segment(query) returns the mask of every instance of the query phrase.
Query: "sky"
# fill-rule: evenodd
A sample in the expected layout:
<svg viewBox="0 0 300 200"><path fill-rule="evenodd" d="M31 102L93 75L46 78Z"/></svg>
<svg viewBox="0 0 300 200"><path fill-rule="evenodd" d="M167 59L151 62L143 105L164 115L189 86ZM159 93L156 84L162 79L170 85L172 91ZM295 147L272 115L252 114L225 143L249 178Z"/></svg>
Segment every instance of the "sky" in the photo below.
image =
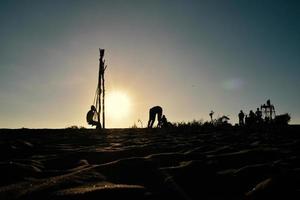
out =
<svg viewBox="0 0 300 200"><path fill-rule="evenodd" d="M125 0L90 1L80 0L30 0L26 1L0 0L0 128L64 128L74 125L88 127L85 117L92 103L97 85L99 54L98 48L105 48L106 78L107 95L117 91L127 94L130 104L130 110L119 119L107 113L106 128L130 127L135 123L139 126L147 124L149 107L160 105L169 121L174 122L197 120L208 120L210 110L215 111L214 117L228 115L232 124L236 123L238 111L243 110L247 113L263 104L270 98L275 107L277 114L289 113L292 119L291 124L300 124L300 95L299 91L300 81L300 2L285 0L174 0Z"/></svg>

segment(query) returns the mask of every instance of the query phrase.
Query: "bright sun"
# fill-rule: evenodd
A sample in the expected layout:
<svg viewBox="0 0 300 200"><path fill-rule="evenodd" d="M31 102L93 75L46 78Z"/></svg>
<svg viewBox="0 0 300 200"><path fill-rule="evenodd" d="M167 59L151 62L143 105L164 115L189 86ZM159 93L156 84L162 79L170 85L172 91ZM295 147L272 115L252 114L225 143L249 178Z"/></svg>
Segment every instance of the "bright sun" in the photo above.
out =
<svg viewBox="0 0 300 200"><path fill-rule="evenodd" d="M115 91L107 94L106 103L106 110L107 116L117 120L121 119L129 115L130 111L131 103L129 98L128 95L122 92L119 91Z"/></svg>

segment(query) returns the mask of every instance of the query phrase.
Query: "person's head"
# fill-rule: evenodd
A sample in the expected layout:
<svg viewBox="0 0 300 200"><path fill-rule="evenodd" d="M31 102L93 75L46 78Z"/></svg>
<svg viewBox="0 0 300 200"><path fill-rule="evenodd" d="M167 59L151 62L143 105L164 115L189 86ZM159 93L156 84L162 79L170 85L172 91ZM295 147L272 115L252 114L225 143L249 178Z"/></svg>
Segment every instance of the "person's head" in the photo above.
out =
<svg viewBox="0 0 300 200"><path fill-rule="evenodd" d="M91 109L92 111L96 111L96 107L93 105L92 104Z"/></svg>

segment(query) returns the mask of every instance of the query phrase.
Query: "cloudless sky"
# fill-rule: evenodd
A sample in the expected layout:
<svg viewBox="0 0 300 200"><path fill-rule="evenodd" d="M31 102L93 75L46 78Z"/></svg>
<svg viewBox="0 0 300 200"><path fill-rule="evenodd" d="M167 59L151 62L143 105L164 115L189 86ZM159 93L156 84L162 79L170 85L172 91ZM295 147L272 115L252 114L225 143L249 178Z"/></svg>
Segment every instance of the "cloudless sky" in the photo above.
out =
<svg viewBox="0 0 300 200"><path fill-rule="evenodd" d="M86 126L85 116L93 100L97 82L99 52L98 48L106 49L105 59L108 66L106 73L107 87L107 94L114 91L122 91L128 95L132 104L130 113L122 119L114 120L107 114L107 127L128 127L140 120L146 125L148 118L148 109L155 105L161 105L169 121L190 121L194 119L208 120L210 110L215 110L215 117L225 114L231 118L230 123L237 122L237 113L242 109L248 113L250 109L255 110L269 98L274 105L278 114L291 113L292 123L300 123L300 95L299 91L300 81L300 1L276 0L171 0L150 0L121 0L93 1L77 0L27 1L1 0L0 5L0 127L5 128L62 128L73 125Z"/></svg>

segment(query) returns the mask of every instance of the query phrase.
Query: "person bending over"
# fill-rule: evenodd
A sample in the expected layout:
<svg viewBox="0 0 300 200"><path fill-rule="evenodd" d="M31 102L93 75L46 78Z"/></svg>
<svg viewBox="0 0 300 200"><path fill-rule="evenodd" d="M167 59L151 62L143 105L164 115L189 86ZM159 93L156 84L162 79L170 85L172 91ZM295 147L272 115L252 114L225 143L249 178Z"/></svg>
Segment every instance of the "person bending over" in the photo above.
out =
<svg viewBox="0 0 300 200"><path fill-rule="evenodd" d="M163 111L161 107L160 106L157 106L150 108L149 113L149 115L148 128L152 128L155 121L155 118L157 114L157 116L158 123L157 127L161 127L161 123L162 113Z"/></svg>

